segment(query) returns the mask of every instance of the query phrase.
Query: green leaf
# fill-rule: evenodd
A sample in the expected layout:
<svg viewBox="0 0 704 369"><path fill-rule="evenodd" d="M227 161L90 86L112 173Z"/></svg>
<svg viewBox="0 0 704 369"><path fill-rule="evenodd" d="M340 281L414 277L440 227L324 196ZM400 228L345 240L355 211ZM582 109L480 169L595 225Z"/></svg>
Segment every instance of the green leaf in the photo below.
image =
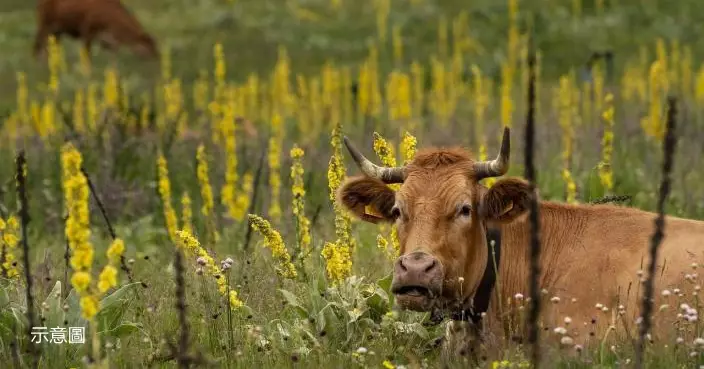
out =
<svg viewBox="0 0 704 369"><path fill-rule="evenodd" d="M284 298L289 306L293 307L302 318L306 318L309 316L308 312L299 302L297 297L292 293L288 291L283 289L279 289Z"/></svg>
<svg viewBox="0 0 704 369"><path fill-rule="evenodd" d="M378 280L377 280L376 284L386 293L386 302L387 302L389 306L393 306L394 302L394 297L392 293L391 292L391 286L393 278L393 274L391 273L385 277Z"/></svg>
<svg viewBox="0 0 704 369"><path fill-rule="evenodd" d="M128 295L130 291L136 288L142 283L140 282L135 282L123 286L109 295L103 298L100 302L100 308L95 318L98 323L98 332L102 332L109 331L116 328L127 309L128 305L133 299Z"/></svg>
<svg viewBox="0 0 704 369"><path fill-rule="evenodd" d="M64 325L65 313L62 307L62 286L61 281L57 281L49 294L45 300L43 305L47 305L47 309L44 312L45 321L44 326L51 327L60 327Z"/></svg>
<svg viewBox="0 0 704 369"><path fill-rule="evenodd" d="M135 332L142 330L143 326L139 323L122 323L113 329L105 332L106 335L111 337L120 338L127 336Z"/></svg>

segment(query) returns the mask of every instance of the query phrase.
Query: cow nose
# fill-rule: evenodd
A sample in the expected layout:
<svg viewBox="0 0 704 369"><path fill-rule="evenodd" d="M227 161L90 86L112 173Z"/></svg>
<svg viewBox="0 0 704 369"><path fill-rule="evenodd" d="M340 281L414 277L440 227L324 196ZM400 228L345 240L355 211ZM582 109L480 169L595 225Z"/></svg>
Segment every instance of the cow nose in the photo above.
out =
<svg viewBox="0 0 704 369"><path fill-rule="evenodd" d="M433 274L433 271L436 270L439 264L436 258L424 252L413 252L399 257L396 264L396 274L411 274L419 276L422 275Z"/></svg>

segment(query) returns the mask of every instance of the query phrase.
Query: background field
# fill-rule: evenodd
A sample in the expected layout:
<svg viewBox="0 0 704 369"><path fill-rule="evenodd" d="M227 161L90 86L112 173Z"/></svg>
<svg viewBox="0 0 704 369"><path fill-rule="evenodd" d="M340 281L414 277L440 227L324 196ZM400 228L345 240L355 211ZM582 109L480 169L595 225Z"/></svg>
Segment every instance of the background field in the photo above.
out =
<svg viewBox="0 0 704 369"><path fill-rule="evenodd" d="M532 32L539 53L537 162L539 191L543 199L588 202L606 195L630 195L628 205L653 211L661 174L661 138L667 93L677 95L680 113L672 192L667 205L668 214L704 220L704 109L704 40L704 5L697 1L618 0L524 1L337 0L123 1L160 43L162 61L142 61L125 50L116 56L95 48L89 73L79 58L79 43L63 38L61 51L43 62L30 58L36 23L34 2L7 0L0 3L0 205L0 218L7 220L18 213L14 159L20 148L26 152L31 223L28 228L35 309L48 327L83 324L76 291L69 294L72 271L66 268L66 209L61 154L64 142L70 140L77 149L119 238L123 239L134 284L119 270L117 286L109 290L98 315L100 358L113 367L175 367L169 348L179 333L174 294L173 229L167 226L169 217L176 216L178 230L192 223L194 234L218 265L227 257L234 259L227 280L246 306L229 309L212 276L196 274L196 255L185 252L185 283L191 354L201 354L216 367L440 367L442 360L432 343L444 333L443 326L424 326L427 315L393 312L387 290L393 249L390 230L352 221L351 271L340 269L343 276L357 276L338 282L325 270L335 263L320 255L327 242L337 251L348 247L330 199L328 165L334 152L331 143L335 123L371 158L375 131L388 140L399 162L403 160L400 144L406 132L416 138L418 147L465 145L478 155L496 156L501 126L511 125L513 146L510 175L523 175L523 133L526 93L526 34ZM27 323L23 278L2 278L0 295L0 361L29 366ZM583 353L576 358L548 331L547 357L558 367L618 367L631 361L633 348L622 331L585 341ZM657 339L648 351L652 367L689 367L702 363L702 356L692 342L699 334L699 327L687 332L685 348L675 349L674 336ZM263 216L279 231L295 261L298 277L291 279L277 275L278 262L258 232L248 232L247 212ZM303 149L305 214L310 222L310 247L302 250L301 220L293 214L291 169L294 144ZM83 367L91 346L42 345L40 367ZM105 263L110 236L96 203L90 198L91 242L95 252L94 283ZM215 208L204 216L203 182L197 176L196 152L201 143L206 153ZM506 341L504 350L493 351L485 366L526 365L520 346ZM169 196L159 192L157 160L161 153L168 163ZM593 70L586 62L596 53L611 52L612 62L600 59ZM9 237L0 243L19 261L22 254ZM604 119L609 94L613 96L614 120ZM358 173L344 151L347 174ZM229 187L237 201L229 202L220 192ZM613 156L603 141L613 133ZM224 78L217 78L217 61L224 65ZM379 249L377 235L382 235L389 246ZM187 193L191 202L185 211L181 199ZM59 80L55 90L48 84L52 75ZM216 57L215 44L221 44L223 58ZM464 357L447 364L462 367Z"/></svg>

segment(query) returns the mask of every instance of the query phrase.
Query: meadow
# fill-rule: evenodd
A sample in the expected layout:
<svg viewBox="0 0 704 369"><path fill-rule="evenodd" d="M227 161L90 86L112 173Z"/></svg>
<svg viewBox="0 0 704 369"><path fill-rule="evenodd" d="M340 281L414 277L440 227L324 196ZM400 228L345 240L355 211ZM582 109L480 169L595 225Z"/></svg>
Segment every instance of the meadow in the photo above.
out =
<svg viewBox="0 0 704 369"><path fill-rule="evenodd" d="M34 2L5 0L0 6L0 224L0 367L29 368L171 368L186 360L199 367L230 368L405 368L468 367L467 357L443 358L435 343L445 332L445 324L430 324L428 314L395 310L389 287L398 244L393 227L371 225L353 219L334 202L334 191L345 177L359 173L340 141L345 134L369 157L389 166L409 161L418 147L463 145L481 159L496 155L503 126L512 127L513 148L509 175L523 176L523 142L526 110L528 35L537 49L536 164L540 198L585 204L609 196L627 196L624 205L655 211L660 179L667 95L678 97L678 137L667 214L704 220L704 80L703 6L697 1L623 0L522 1L392 0L202 0L123 0L160 43L161 61L143 61L126 51L114 55L96 48L89 59L75 40L52 42L47 60L33 60L30 52L36 26ZM632 326L617 323L604 337L589 337L577 346L566 345L559 331L547 330L541 333L547 368L630 367L633 359ZM648 368L692 368L704 363L704 341L695 320L665 336L652 338L645 353ZM527 350L507 334L479 365L490 368L528 368ZM32 343L29 329L36 327L86 327L86 344ZM699 277L695 275L673 294L678 303L657 310L653 317L676 313L681 302L698 308ZM619 306L601 307L604 314L622 316ZM22 234L22 209L27 209L26 238ZM31 280L32 305L27 297L27 274ZM28 199L23 207L20 182Z"/></svg>

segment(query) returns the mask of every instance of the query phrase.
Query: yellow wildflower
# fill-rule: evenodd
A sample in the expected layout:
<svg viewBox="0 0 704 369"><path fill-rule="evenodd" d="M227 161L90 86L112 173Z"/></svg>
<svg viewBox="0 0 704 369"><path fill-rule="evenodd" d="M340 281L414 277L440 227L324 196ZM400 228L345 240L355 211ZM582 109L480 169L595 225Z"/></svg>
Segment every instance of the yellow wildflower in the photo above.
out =
<svg viewBox="0 0 704 369"><path fill-rule="evenodd" d="M15 262L16 260L16 256L17 246L19 242L19 225L16 216L10 216L6 223L1 217L0 220L0 235L3 235L0 239L0 244L2 247L0 259L3 275L8 278L14 278L20 276Z"/></svg>
<svg viewBox="0 0 704 369"><path fill-rule="evenodd" d="M117 237L112 243L108 249L107 254L108 259L110 263L117 264L122 256L125 248L123 240Z"/></svg>
<svg viewBox="0 0 704 369"><path fill-rule="evenodd" d="M106 265L102 271L99 276L98 287L100 293L104 293L111 288L117 286L117 269L110 265Z"/></svg>
<svg viewBox="0 0 704 369"><path fill-rule="evenodd" d="M404 161L404 165L406 165L412 161L415 156L417 143L417 139L413 135L407 131L405 131L401 142L401 146L400 150Z"/></svg>
<svg viewBox="0 0 704 369"><path fill-rule="evenodd" d="M192 221L192 216L191 201L190 197L187 192L184 192L182 196L181 202L182 206L182 219L183 229L191 234L193 230Z"/></svg>
<svg viewBox="0 0 704 369"><path fill-rule="evenodd" d="M278 219L281 214L280 202L279 198L281 185L280 170L281 162L280 164L281 148L283 139L282 118L278 113L274 113L272 119L271 128L272 132L269 141L269 147L268 160L270 172L269 175L269 185L271 189L270 198L269 215L274 219Z"/></svg>
<svg viewBox="0 0 704 369"><path fill-rule="evenodd" d="M209 217L213 213L214 203L212 190L209 179L208 168L208 163L205 151L205 147L202 143L198 148L196 157L197 161L197 177L200 185L201 195L203 206L202 204L201 212L205 217Z"/></svg>
<svg viewBox="0 0 704 369"><path fill-rule="evenodd" d="M97 314L98 310L98 299L94 296L90 295L88 296L84 296L80 298L80 305L82 313L82 316L86 319L90 321Z"/></svg>
<svg viewBox="0 0 704 369"><path fill-rule="evenodd" d="M167 162L163 154L159 154L157 161L158 177L158 190L162 200L164 216L166 224L167 231L172 241L175 241L175 233L177 230L177 218L175 210L173 208L171 201L171 190Z"/></svg>
<svg viewBox="0 0 704 369"><path fill-rule="evenodd" d="M326 260L326 271L329 279L335 284L341 282L350 275L352 266L349 247L335 243L326 242L321 254Z"/></svg>
<svg viewBox="0 0 704 369"><path fill-rule="evenodd" d="M290 153L293 162L291 171L293 202L292 207L293 213L296 218L297 236L299 251L307 250L311 242L310 231L310 222L305 215L305 193L303 177L304 173L304 169L301 160L305 152L295 144Z"/></svg>
<svg viewBox="0 0 704 369"><path fill-rule="evenodd" d="M238 298L236 291L230 289L229 294L227 292L228 288L226 279L222 274L221 270L217 265L213 259L201 245L199 241L191 234L188 232L182 230L176 232L178 239L177 244L184 252L188 252L192 257L201 258L205 264L204 270L210 275L217 279L218 291L225 297L227 297L231 309L236 309L244 305Z"/></svg>
<svg viewBox="0 0 704 369"><path fill-rule="evenodd" d="M248 216L250 224L254 230L260 233L265 239L265 245L271 249L273 257L279 261L279 265L277 268L277 272L283 277L292 279L296 277L297 273L293 265L290 261L290 256L286 248L282 238L278 231L275 230L268 221L254 214L249 214Z"/></svg>
<svg viewBox="0 0 704 369"><path fill-rule="evenodd" d="M71 278L71 283L73 287L78 291L76 292L82 293L87 290L89 286L91 281L91 277L89 273L85 272L75 272Z"/></svg>
<svg viewBox="0 0 704 369"><path fill-rule="evenodd" d="M385 369L395 369L396 367L395 365L388 360L384 360L382 364Z"/></svg>

